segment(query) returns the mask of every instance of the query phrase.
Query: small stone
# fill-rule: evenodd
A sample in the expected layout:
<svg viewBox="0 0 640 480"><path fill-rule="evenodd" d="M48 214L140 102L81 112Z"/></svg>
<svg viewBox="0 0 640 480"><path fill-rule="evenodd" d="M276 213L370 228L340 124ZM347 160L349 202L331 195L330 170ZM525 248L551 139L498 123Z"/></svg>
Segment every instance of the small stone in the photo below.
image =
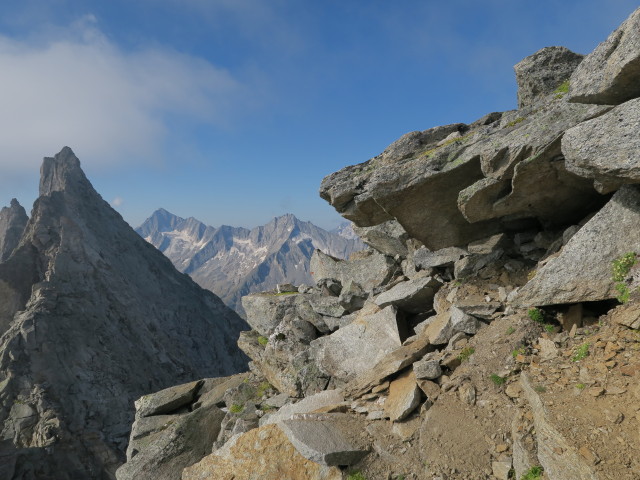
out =
<svg viewBox="0 0 640 480"><path fill-rule="evenodd" d="M492 470L493 476L500 480L509 480L509 474L511 470L512 466L512 462L510 458L508 460L496 461L492 462Z"/></svg>
<svg viewBox="0 0 640 480"><path fill-rule="evenodd" d="M505 394L511 398L519 398L522 392L522 388L519 382L513 382L515 383L510 383L505 389Z"/></svg>
<svg viewBox="0 0 640 480"><path fill-rule="evenodd" d="M614 386L606 389L606 395L619 395L625 393L627 390L623 388Z"/></svg>
<svg viewBox="0 0 640 480"><path fill-rule="evenodd" d="M605 389L601 387L591 387L593 388L589 388L587 391L590 395L594 397L598 397L604 394L605 393Z"/></svg>
<svg viewBox="0 0 640 480"><path fill-rule="evenodd" d="M438 361L436 360L421 360L413 364L413 370L417 379L424 379L431 380L436 379L442 375L442 370Z"/></svg>
<svg viewBox="0 0 640 480"><path fill-rule="evenodd" d="M498 453L502 453L508 450L509 448L507 444L500 444L496 446L495 451Z"/></svg>
<svg viewBox="0 0 640 480"><path fill-rule="evenodd" d="M374 387L373 386L372 393L379 393L384 391L388 389L390 384L390 382L388 381L386 381Z"/></svg>
<svg viewBox="0 0 640 480"><path fill-rule="evenodd" d="M582 446L579 450L580 455L582 455L590 464L594 465L598 463L599 462L599 458L597 456L592 450L585 446Z"/></svg>

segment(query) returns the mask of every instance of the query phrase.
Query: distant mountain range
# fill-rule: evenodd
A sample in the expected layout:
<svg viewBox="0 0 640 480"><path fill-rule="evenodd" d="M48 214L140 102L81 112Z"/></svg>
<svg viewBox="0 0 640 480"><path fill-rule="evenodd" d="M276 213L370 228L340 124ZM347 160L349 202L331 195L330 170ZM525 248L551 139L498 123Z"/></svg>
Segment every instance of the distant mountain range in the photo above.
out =
<svg viewBox="0 0 640 480"><path fill-rule="evenodd" d="M315 248L337 258L347 258L353 252L367 247L354 233L349 222L330 232L288 214L275 218L267 224L250 230L245 228L228 226L214 227L208 226L194 218L181 218L163 209L158 209L136 231L146 240L165 254L181 272L188 274L201 286L215 293L229 306L244 316L240 298L250 293L272 289L279 283L309 284L313 282L310 273L310 259Z"/></svg>

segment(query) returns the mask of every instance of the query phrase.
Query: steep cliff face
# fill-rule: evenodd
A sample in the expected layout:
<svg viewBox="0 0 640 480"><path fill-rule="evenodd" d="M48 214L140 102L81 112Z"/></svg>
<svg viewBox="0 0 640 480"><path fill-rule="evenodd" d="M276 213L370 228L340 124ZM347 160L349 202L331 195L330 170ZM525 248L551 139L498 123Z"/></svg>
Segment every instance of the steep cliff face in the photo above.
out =
<svg viewBox="0 0 640 480"><path fill-rule="evenodd" d="M353 237L326 231L308 222L301 221L291 214L275 218L266 225L250 229L222 226L218 228L207 226L193 218L183 219L160 208L135 231L165 254L179 270L190 275L199 285L214 292L231 308L244 315L241 297L250 293L272 289L281 283L311 284L310 259L314 250L319 249L337 258L348 258L351 253L365 248L364 244L346 229L345 234Z"/></svg>
<svg viewBox="0 0 640 480"><path fill-rule="evenodd" d="M122 463L133 413L133 399L180 381L242 372L247 362L234 344L245 323L213 294L200 288L187 276L178 272L162 254L138 236L96 192L81 170L79 160L67 146L53 158L45 158L41 170L40 193L20 241L9 258L0 265L0 294L2 298L0 352L0 455L8 473L2 478L112 478L116 467Z"/></svg>

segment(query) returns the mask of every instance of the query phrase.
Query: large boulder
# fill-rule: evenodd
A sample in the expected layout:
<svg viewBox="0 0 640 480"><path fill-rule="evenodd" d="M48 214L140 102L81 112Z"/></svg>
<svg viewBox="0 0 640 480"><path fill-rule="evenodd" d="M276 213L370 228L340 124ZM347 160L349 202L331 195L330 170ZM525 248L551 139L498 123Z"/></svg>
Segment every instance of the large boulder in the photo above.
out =
<svg viewBox="0 0 640 480"><path fill-rule="evenodd" d="M640 83L638 79L640 72L640 8L637 8L610 36L585 58L572 75L570 80L569 101L574 102L598 104L619 104L636 97L640 96Z"/></svg>
<svg viewBox="0 0 640 480"><path fill-rule="evenodd" d="M434 295L443 284L434 278L429 276L425 276L404 282L399 283L390 289L377 296L374 301L381 309L389 305L394 305L404 311L412 313L418 313L428 311L432 305Z"/></svg>
<svg viewBox="0 0 640 480"><path fill-rule="evenodd" d="M637 132L640 124L640 98L627 101L600 117L581 123L567 131L562 140L562 151L566 159L566 166L569 171L586 178L594 179L601 185L616 185L640 182L640 137Z"/></svg>
<svg viewBox="0 0 640 480"><path fill-rule="evenodd" d="M575 234L557 256L549 260L517 294L514 300L516 304L524 306L539 306L602 300L616 297L617 293L612 278L612 262L627 252L640 252L640 238L632 232L640 231L640 186L629 185L621 188L604 207Z"/></svg>
<svg viewBox="0 0 640 480"><path fill-rule="evenodd" d="M390 220L371 227L360 227L354 226L354 232L368 245L383 254L394 257L397 255L401 257L406 257L409 251L406 243L409 237L406 232L398 222L394 220Z"/></svg>
<svg viewBox="0 0 640 480"><path fill-rule="evenodd" d="M336 413L326 414L306 415L302 418L296 418L282 421L279 425L298 452L308 459L322 465L331 466L342 466L353 465L362 459L369 451L368 447L362 442L354 441L365 426L361 420L356 417L345 414Z"/></svg>
<svg viewBox="0 0 640 480"><path fill-rule="evenodd" d="M361 313L353 322L331 334L315 340L311 343L313 355L320 369L327 374L342 381L349 381L368 370L387 354L401 346L403 340L402 329L398 322L397 309L393 306L389 306L373 314Z"/></svg>
<svg viewBox="0 0 640 480"><path fill-rule="evenodd" d="M315 250L310 262L311 274L317 283L327 279L337 279L341 284L345 284L350 280L355 282L368 291L386 283L399 268L391 257L379 253L372 250L354 253L350 260L341 260L326 254L319 250Z"/></svg>
<svg viewBox="0 0 640 480"><path fill-rule="evenodd" d="M342 474L339 468L321 465L305 458L298 452L281 429L276 425L266 425L257 429L251 430L233 439L222 449L204 458L200 462L185 469L182 475L182 480L250 480L254 479L267 480L342 480Z"/></svg>
<svg viewBox="0 0 640 480"><path fill-rule="evenodd" d="M529 106L546 97L571 76L573 72L585 56L573 52L564 47L555 46L546 47L527 57L514 66L518 88L518 108Z"/></svg>

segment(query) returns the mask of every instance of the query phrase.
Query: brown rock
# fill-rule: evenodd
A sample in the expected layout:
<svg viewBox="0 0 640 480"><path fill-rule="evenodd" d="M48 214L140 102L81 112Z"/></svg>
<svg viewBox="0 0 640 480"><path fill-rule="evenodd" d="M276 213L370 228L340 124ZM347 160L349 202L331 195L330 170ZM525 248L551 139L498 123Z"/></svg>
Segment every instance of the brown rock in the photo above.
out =
<svg viewBox="0 0 640 480"><path fill-rule="evenodd" d="M226 446L216 454L209 455L198 463L183 470L182 480L251 480L255 479L266 480L340 480L343 476L338 468L322 466L311 461L299 454L277 425L268 425L250 431L242 435L231 445Z"/></svg>
<svg viewBox="0 0 640 480"><path fill-rule="evenodd" d="M413 370L409 370L390 383L389 395L385 403L384 408L391 421L400 421L407 417L420 403L420 393Z"/></svg>
<svg viewBox="0 0 640 480"><path fill-rule="evenodd" d="M418 380L418 384L419 388L423 391L427 398L433 402L437 399L440 394L440 386L436 383L432 381L428 380Z"/></svg>
<svg viewBox="0 0 640 480"><path fill-rule="evenodd" d="M590 395L594 397L598 397L604 394L605 391L604 388L600 387L591 387L593 388L589 388L587 391Z"/></svg>

